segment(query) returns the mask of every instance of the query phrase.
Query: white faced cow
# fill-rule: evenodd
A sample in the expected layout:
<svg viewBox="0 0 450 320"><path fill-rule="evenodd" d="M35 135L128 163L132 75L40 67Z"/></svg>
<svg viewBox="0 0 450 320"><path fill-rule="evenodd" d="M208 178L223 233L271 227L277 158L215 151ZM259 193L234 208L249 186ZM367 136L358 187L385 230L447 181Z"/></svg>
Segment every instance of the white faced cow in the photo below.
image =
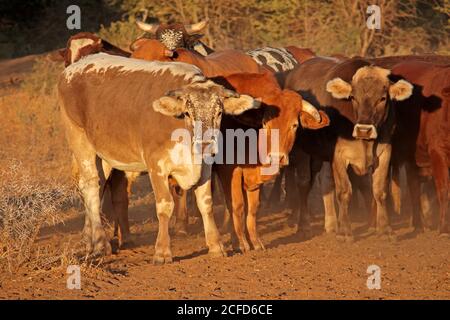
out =
<svg viewBox="0 0 450 320"><path fill-rule="evenodd" d="M211 166L201 161L195 161L194 152L198 146L209 147L214 139L202 140L201 136L195 135L192 144L186 144L171 138L176 129L185 129L192 134L195 125L200 123L203 129L219 129L222 112L235 115L259 106L259 102L246 95L239 95L206 79L197 67L183 63L151 62L98 53L84 58L66 68L60 78L58 85L63 125L79 171L79 187L85 202L86 212L84 234L87 241L89 254L110 254L111 248L100 220L100 197L105 181L112 169L137 172L148 171L155 196L159 228L155 248L154 263L159 264L172 261L168 226L174 204L169 188L169 177L174 178L183 189L195 188L195 193L204 224L206 241L211 255L223 255L223 249L213 216L210 178ZM178 153L183 154L183 161L178 157Z"/></svg>

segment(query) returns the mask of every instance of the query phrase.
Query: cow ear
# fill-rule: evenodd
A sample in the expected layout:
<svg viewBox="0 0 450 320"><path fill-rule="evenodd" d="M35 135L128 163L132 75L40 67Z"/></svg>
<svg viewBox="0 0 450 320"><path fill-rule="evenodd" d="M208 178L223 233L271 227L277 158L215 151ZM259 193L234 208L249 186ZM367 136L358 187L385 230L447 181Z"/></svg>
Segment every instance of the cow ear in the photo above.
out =
<svg viewBox="0 0 450 320"><path fill-rule="evenodd" d="M450 97L450 87L445 87L447 88L442 89L442 95L445 97Z"/></svg>
<svg viewBox="0 0 450 320"><path fill-rule="evenodd" d="M330 93L334 98L339 99L347 99L351 96L352 88L350 84L340 78L335 78L335 79L328 81L326 85L326 91Z"/></svg>
<svg viewBox="0 0 450 320"><path fill-rule="evenodd" d="M58 50L59 55L64 59L65 59L66 55L66 53L67 49L66 48Z"/></svg>
<svg viewBox="0 0 450 320"><path fill-rule="evenodd" d="M153 108L155 111L167 116L180 117L184 112L185 108L182 100L175 97L169 96L164 96L153 102Z"/></svg>
<svg viewBox="0 0 450 320"><path fill-rule="evenodd" d="M391 99L399 101L405 100L411 96L413 92L413 85L410 83L402 79L398 81L394 84L389 87L389 95Z"/></svg>
<svg viewBox="0 0 450 320"><path fill-rule="evenodd" d="M226 114L237 115L241 114L246 111L252 109L256 109L260 107L261 101L260 99L254 99L253 97L246 95L241 95L238 97L226 97L224 100L224 110Z"/></svg>

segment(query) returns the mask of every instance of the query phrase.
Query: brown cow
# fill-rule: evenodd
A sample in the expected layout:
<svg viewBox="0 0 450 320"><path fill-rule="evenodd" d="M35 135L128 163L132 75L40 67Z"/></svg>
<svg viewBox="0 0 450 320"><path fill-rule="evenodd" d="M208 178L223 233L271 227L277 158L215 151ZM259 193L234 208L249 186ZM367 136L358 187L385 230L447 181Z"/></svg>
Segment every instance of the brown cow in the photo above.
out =
<svg viewBox="0 0 450 320"><path fill-rule="evenodd" d="M79 187L83 196L87 213L84 232L87 242L87 251L96 254L108 254L111 248L101 223L100 214L100 198L104 184L103 176L107 178L112 168L137 172L148 171L155 195L159 226L159 230L155 248L154 262L158 264L172 261L168 225L174 206L169 186L169 177L174 178L182 189L194 187L198 205L204 221L206 242L212 255L225 255L213 217L210 182L211 166L201 161L196 163L192 158L199 148L209 147L214 142L196 134L196 125L200 122L202 129L219 129L222 112L237 115L260 104L247 95L239 95L204 78L199 69L194 66L182 63L172 63L150 62L98 53L84 58L66 68L60 78L58 85L62 117L68 140L79 170ZM195 140L184 143L172 137L177 130L182 130ZM97 158L103 159L103 170L97 166Z"/></svg>
<svg viewBox="0 0 450 320"><path fill-rule="evenodd" d="M392 69L392 75L405 79L414 84L415 88L412 98L407 101L396 103L396 108L399 119L393 142L393 156L394 166L406 162L411 168L408 177L408 184L413 184L415 188L411 189L411 196L414 208L419 206L419 193L417 177L417 165L423 175L432 175L435 183L440 209L439 230L440 234L448 236L450 232L450 221L448 209L449 174L450 160L450 116L449 112L450 98L450 65L437 65L433 63L414 61L408 61L395 65ZM413 221L416 228L421 228L421 219L418 215L419 210L415 209L413 213ZM426 227L430 227L430 222L425 220Z"/></svg>
<svg viewBox="0 0 450 320"><path fill-rule="evenodd" d="M348 215L348 206L352 191L352 187L347 171L349 165L357 175L362 175L372 171L372 183L373 195L377 205L377 231L381 234L385 233L392 234L386 210L386 192L389 164L391 156L391 138L395 122L394 114L391 100L405 100L412 94L412 85L402 79L393 85L388 78L390 71L379 67L371 66L370 62L360 59L351 59L343 61L330 58L317 57L309 60L302 64L289 74L286 80L286 87L297 91L306 99L313 103L321 106L331 118L331 126L319 131L310 131L306 130L299 135L298 146L302 149L323 159L331 162L339 206L338 236L344 236L346 240L354 240ZM336 221L336 217L325 217L333 221Z"/></svg>
<svg viewBox="0 0 450 320"><path fill-rule="evenodd" d="M180 49L171 58L166 55L166 48L157 41L150 40L140 41L132 56L144 59L170 61L181 61L191 63L199 67L209 77L219 77L238 92L252 94L260 98L266 107L264 112L240 117L240 123L246 123L253 127L259 127L263 126L268 129L269 141L271 129L279 129L280 153L269 155L273 162L283 165L287 164L287 155L291 148L294 140L299 118L303 126L311 129L318 128L328 125L328 118L323 114L318 113L312 105L304 103L299 95L289 90L281 90L273 74L265 68L260 66L246 54L233 50L216 53L205 57L189 51ZM245 251L249 250L250 246L244 234L244 198L242 188L246 188L249 209L247 223L247 227L253 247L258 249L263 247L256 232L256 214L259 204L259 188L261 184L273 176L264 176L260 174L260 165L218 165L218 170L225 192L229 209L233 211L233 219L240 250ZM235 120L230 119L233 123L229 127L243 127ZM238 72L242 74L231 75Z"/></svg>

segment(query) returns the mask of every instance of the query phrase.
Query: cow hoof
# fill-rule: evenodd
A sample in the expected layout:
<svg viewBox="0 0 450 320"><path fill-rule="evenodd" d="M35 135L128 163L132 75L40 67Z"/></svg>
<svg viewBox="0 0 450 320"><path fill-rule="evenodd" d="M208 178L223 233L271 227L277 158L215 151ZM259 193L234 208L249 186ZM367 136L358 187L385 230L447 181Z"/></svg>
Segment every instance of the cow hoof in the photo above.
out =
<svg viewBox="0 0 450 320"><path fill-rule="evenodd" d="M131 234L127 236L122 238L121 241L120 245L120 249L124 249L133 247L135 244L136 240L136 236Z"/></svg>
<svg viewBox="0 0 450 320"><path fill-rule="evenodd" d="M260 239L256 239L258 240L252 241L252 242L254 250L259 251L263 251L265 250L265 246L264 245Z"/></svg>
<svg viewBox="0 0 450 320"><path fill-rule="evenodd" d="M345 242L350 243L354 243L355 241L354 236L352 235L346 235L344 238Z"/></svg>
<svg viewBox="0 0 450 320"><path fill-rule="evenodd" d="M297 226L298 222L296 218L291 214L291 216L290 214L287 220L287 223L288 227L292 228Z"/></svg>
<svg viewBox="0 0 450 320"><path fill-rule="evenodd" d="M175 229L175 235L178 237L186 237L188 234L187 230L185 229Z"/></svg>
<svg viewBox="0 0 450 320"><path fill-rule="evenodd" d="M227 254L222 243L220 241L219 244L214 246L215 247L209 247L208 254L209 256L213 258L222 257L226 257L227 255Z"/></svg>
<svg viewBox="0 0 450 320"><path fill-rule="evenodd" d="M156 252L153 258L153 264L156 265L161 265L168 264L173 262L172 256L170 253L164 254L156 254Z"/></svg>
<svg viewBox="0 0 450 320"><path fill-rule="evenodd" d="M439 237L442 238L446 239L450 239L450 234L446 232L443 232L439 234Z"/></svg>
<svg viewBox="0 0 450 320"><path fill-rule="evenodd" d="M103 241L98 243L94 246L94 249L91 255L95 257L108 256L112 254L112 249L111 244L107 241Z"/></svg>
<svg viewBox="0 0 450 320"><path fill-rule="evenodd" d="M114 237L110 242L111 248L113 254L117 254L120 250L120 243L118 237Z"/></svg>
<svg viewBox="0 0 450 320"><path fill-rule="evenodd" d="M311 230L298 230L297 233L297 237L298 235L299 239L304 240L308 240L312 238L312 234Z"/></svg>

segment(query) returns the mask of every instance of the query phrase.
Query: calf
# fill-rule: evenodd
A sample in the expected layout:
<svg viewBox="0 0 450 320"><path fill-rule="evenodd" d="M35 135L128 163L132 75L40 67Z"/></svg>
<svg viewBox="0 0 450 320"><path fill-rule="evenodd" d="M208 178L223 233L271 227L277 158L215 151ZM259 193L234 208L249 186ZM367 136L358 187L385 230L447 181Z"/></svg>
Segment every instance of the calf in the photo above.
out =
<svg viewBox="0 0 450 320"><path fill-rule="evenodd" d="M402 79L392 84L389 79L390 70L370 65L368 61L361 59L352 59L341 61L335 59L318 57L309 60L299 66L289 74L286 80L286 88L298 91L305 99L323 108L331 120L331 126L318 131L305 130L301 132L298 147L312 154L330 162L335 183L339 207L338 236L350 241L353 240L350 221L348 215L348 207L352 191L352 187L347 171L349 165L357 175L363 175L371 171L373 195L377 206L377 231L381 234L386 233L393 235L386 212L386 193L389 163L391 156L391 139L395 123L395 117L392 105L393 100L406 100L412 94L412 85ZM336 221L336 217L327 216L326 220Z"/></svg>

